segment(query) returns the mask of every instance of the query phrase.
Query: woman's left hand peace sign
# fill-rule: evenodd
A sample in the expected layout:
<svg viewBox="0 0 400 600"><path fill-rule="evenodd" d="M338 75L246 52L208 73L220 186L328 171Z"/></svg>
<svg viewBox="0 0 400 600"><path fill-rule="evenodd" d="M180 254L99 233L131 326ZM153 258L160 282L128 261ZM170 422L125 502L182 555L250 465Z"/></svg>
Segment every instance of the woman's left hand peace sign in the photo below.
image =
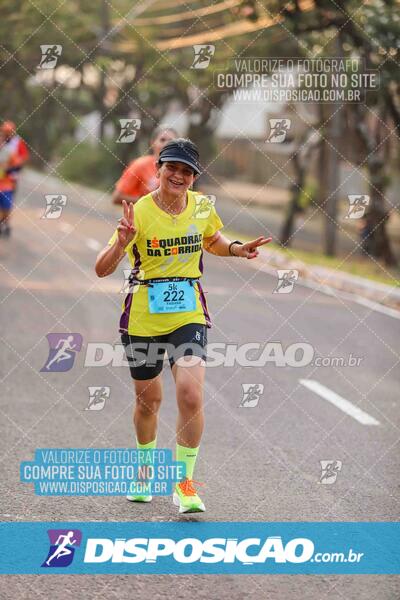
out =
<svg viewBox="0 0 400 600"><path fill-rule="evenodd" d="M258 247L266 244L272 241L271 237L267 238L261 236L256 239L242 244L242 245L237 244L232 247L232 253L236 256L245 258L249 259L256 258L259 254Z"/></svg>

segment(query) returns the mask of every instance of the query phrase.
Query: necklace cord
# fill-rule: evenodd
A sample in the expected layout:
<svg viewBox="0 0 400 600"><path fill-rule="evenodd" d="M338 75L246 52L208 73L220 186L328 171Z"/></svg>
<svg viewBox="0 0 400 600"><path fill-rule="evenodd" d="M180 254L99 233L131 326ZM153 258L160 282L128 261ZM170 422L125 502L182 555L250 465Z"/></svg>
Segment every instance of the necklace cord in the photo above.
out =
<svg viewBox="0 0 400 600"><path fill-rule="evenodd" d="M166 212L173 218L183 213L186 208L188 203L188 199L186 194L186 200L185 205L181 211L175 213L168 209L164 203L160 195L158 190L155 190L155 193L159 202L161 208Z"/></svg>

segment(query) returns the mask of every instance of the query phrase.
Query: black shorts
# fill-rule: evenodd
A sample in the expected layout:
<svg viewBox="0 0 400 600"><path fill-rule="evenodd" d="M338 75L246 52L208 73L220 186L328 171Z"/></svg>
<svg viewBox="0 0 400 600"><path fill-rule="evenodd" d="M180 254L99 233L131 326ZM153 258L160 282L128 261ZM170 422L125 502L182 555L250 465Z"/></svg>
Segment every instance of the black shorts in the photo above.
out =
<svg viewBox="0 0 400 600"><path fill-rule="evenodd" d="M146 380L151 379L159 375L163 367L165 352L167 352L171 368L178 359L184 356L197 356L206 361L207 327L201 324L192 323L183 326L168 334L156 336L142 336L132 335L125 333L121 333L121 341L125 348L125 352L129 365L132 378L139 380Z"/></svg>

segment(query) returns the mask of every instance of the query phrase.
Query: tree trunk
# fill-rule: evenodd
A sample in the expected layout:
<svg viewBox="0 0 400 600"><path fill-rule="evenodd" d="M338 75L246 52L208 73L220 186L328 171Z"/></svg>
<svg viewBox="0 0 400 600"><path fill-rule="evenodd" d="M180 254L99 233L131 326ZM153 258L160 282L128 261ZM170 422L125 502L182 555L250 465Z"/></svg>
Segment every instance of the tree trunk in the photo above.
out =
<svg viewBox="0 0 400 600"><path fill-rule="evenodd" d="M292 158L294 168L296 176L296 182L291 187L291 199L287 209L284 222L281 230L280 239L281 246L290 247L293 233L296 216L299 211L299 202L301 193L304 186L305 178L305 170L301 163L298 153L295 153Z"/></svg>
<svg viewBox="0 0 400 600"><path fill-rule="evenodd" d="M105 97L107 92L106 85L106 74L104 64L100 71L100 83L98 97L98 104L97 108L100 112L99 133L98 131L100 141L104 140L104 135L108 109L105 105ZM103 50L103 45L106 37L110 29L109 6L107 0L101 0L100 11L100 20L101 26L100 31L99 50L99 54L101 57Z"/></svg>
<svg viewBox="0 0 400 600"><path fill-rule="evenodd" d="M284 222L281 230L280 239L282 246L289 247L292 239L296 215L302 210L300 206L300 199L306 183L306 176L310 162L310 157L316 147L320 144L321 140L320 135L313 129L308 129L300 138L297 149L292 155L291 159L293 164L295 175L295 181L291 187L291 199L287 209Z"/></svg>
<svg viewBox="0 0 400 600"><path fill-rule="evenodd" d="M335 256L337 248L337 214L338 198L340 187L340 155L343 109L343 105L336 101L331 107L327 139L330 143L326 145L327 161L326 160L327 179L327 194L324 200L323 208L325 213L325 226L324 247L326 256ZM336 57L343 58L343 52L340 31L336 31L333 50Z"/></svg>
<svg viewBox="0 0 400 600"><path fill-rule="evenodd" d="M370 202L365 215L368 235L368 251L371 256L384 261L385 265L390 266L397 266L397 261L392 251L390 241L387 232L387 224L390 214L386 204L385 193L388 183L385 171L386 166L381 153L381 149L373 132L369 127L367 123L367 114L365 109L361 106L356 106L355 110L357 122L357 130L364 145L366 156L364 163L368 170L370 185L369 190Z"/></svg>

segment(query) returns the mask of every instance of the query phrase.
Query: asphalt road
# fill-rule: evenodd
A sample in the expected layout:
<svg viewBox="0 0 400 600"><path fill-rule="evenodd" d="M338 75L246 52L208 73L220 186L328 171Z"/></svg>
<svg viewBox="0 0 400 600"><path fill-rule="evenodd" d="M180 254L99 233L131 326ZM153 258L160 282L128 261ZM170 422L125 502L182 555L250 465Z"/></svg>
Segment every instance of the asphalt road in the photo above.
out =
<svg viewBox="0 0 400 600"><path fill-rule="evenodd" d="M253 343L280 342L284 349L295 343L310 343L318 357L361 358L359 366L241 366L208 368L205 397L206 428L195 478L207 484L203 495L208 511L192 521L381 521L398 519L400 413L398 375L400 321L349 301L297 285L290 294L273 293L278 280L262 270L265 256L250 262L207 256L204 283L214 322L209 342ZM2 470L0 521L182 521L169 497L157 498L149 505L134 505L119 497L35 497L31 486L19 482L19 462L32 459L36 447L125 447L134 443L131 421L133 394L128 369L116 367L89 368L82 366L88 342L117 342L122 280L121 272L100 281L93 270L97 249L106 243L120 213L97 193L85 194L81 188L62 182L55 188L54 181L26 174L21 182L11 240L0 239L2 326L1 462ZM394 600L400 596L399 577L391 576L48 576L10 576L0 581L0 598L72 597L81 598L233 598L264 598L270 600L371 599ZM80 332L84 343L70 372L40 373L48 354L46 334L50 332ZM173 448L176 411L171 374L165 367L159 445ZM318 382L376 420L377 425L366 425L299 382L306 379ZM59 220L42 219L45 193L65 193L68 201ZM111 394L102 411L84 411L89 399L88 386L110 385ZM343 465L333 485L320 485L320 460L339 460ZM244 383L265 386L256 407L241 407Z"/></svg>

